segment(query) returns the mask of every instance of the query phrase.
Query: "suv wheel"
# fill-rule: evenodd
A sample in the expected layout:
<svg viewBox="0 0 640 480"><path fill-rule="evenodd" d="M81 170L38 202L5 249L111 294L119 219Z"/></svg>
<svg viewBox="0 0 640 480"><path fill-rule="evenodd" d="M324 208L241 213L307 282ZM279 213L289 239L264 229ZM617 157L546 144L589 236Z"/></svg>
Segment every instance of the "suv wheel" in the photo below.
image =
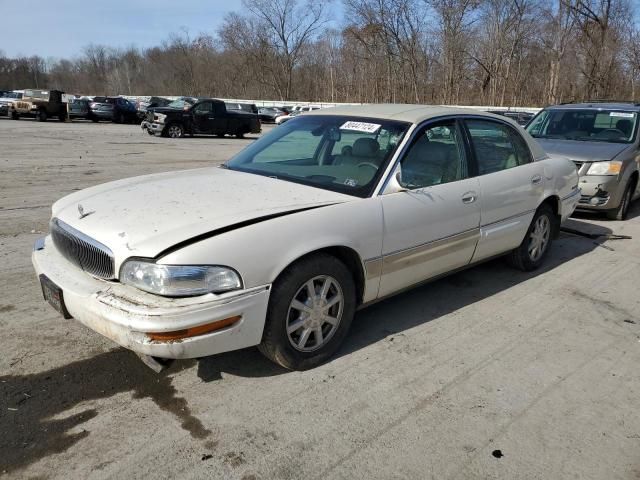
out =
<svg viewBox="0 0 640 480"><path fill-rule="evenodd" d="M321 364L334 354L346 337L356 309L356 293L354 281L350 271L343 263L334 257L326 254L317 254L303 259L286 269L275 282L271 292L262 342L258 348L267 358L288 369L295 370L305 370Z"/></svg>
<svg viewBox="0 0 640 480"><path fill-rule="evenodd" d="M510 252L508 259L513 266L523 271L531 271L539 268L542 264L544 259L547 254L557 227L557 219L549 205L543 204L538 209L535 214L527 232L520 246Z"/></svg>
<svg viewBox="0 0 640 480"><path fill-rule="evenodd" d="M631 178L627 183L620 204L617 209L606 212L607 218L611 220L617 220L621 221L626 219L633 195L635 185L635 181Z"/></svg>
<svg viewBox="0 0 640 480"><path fill-rule="evenodd" d="M47 120L47 115L46 111L42 110L41 109L38 113L37 118L39 122L46 122Z"/></svg>

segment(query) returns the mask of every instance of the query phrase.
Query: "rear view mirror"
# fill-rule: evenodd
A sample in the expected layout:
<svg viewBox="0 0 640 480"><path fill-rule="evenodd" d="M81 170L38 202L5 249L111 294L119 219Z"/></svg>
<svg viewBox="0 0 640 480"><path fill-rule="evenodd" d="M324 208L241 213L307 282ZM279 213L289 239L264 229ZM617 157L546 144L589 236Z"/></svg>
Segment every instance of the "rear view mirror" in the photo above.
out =
<svg viewBox="0 0 640 480"><path fill-rule="evenodd" d="M340 142L341 138L341 134L340 130L336 127L331 127L328 133L328 137L330 141L336 142Z"/></svg>

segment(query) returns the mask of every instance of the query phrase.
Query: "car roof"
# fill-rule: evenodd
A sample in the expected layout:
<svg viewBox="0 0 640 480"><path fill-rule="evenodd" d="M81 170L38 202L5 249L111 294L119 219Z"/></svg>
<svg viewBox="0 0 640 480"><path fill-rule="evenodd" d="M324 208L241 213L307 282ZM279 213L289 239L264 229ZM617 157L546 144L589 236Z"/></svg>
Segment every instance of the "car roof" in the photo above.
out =
<svg viewBox="0 0 640 480"><path fill-rule="evenodd" d="M572 103L553 105L545 108L548 109L588 109L619 110L640 111L640 105L629 102L584 102L580 103Z"/></svg>
<svg viewBox="0 0 640 480"><path fill-rule="evenodd" d="M341 106L315 110L304 115L336 115L355 116L384 119L404 121L411 123L420 123L431 118L449 115L470 115L481 116L503 120L505 117L473 109L453 107L404 104L368 104L370 105L348 106Z"/></svg>

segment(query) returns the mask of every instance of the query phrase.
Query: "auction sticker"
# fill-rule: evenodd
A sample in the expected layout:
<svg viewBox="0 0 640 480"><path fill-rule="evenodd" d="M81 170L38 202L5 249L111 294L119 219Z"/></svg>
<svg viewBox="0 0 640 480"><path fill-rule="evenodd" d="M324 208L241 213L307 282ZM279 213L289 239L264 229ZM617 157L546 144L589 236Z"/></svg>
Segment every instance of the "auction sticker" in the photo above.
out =
<svg viewBox="0 0 640 480"><path fill-rule="evenodd" d="M610 112L610 117L616 117L629 118L633 118L635 117L635 113L623 112Z"/></svg>
<svg viewBox="0 0 640 480"><path fill-rule="evenodd" d="M367 133L375 133L381 128L381 124L377 124L364 122L348 121L343 124L340 128L342 130L350 130L362 132Z"/></svg>

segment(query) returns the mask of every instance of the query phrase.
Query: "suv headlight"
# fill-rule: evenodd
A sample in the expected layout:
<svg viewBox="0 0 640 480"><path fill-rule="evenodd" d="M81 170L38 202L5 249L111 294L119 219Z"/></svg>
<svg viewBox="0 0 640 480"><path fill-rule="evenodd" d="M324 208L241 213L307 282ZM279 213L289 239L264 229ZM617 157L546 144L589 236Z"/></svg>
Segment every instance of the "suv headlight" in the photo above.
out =
<svg viewBox="0 0 640 480"><path fill-rule="evenodd" d="M164 123L165 119L166 119L166 115L164 114L155 114L155 120L159 123Z"/></svg>
<svg viewBox="0 0 640 480"><path fill-rule="evenodd" d="M124 284L128 284L145 291L159 295L171 297L194 296L210 293L221 293L242 288L242 282L238 273L232 269L220 266L194 265L163 265L141 260L131 260L124 263L120 271L120 281Z"/></svg>
<svg viewBox="0 0 640 480"><path fill-rule="evenodd" d="M620 161L604 161L602 162L595 162L591 163L587 172L587 175L616 175L621 172L622 162Z"/></svg>

